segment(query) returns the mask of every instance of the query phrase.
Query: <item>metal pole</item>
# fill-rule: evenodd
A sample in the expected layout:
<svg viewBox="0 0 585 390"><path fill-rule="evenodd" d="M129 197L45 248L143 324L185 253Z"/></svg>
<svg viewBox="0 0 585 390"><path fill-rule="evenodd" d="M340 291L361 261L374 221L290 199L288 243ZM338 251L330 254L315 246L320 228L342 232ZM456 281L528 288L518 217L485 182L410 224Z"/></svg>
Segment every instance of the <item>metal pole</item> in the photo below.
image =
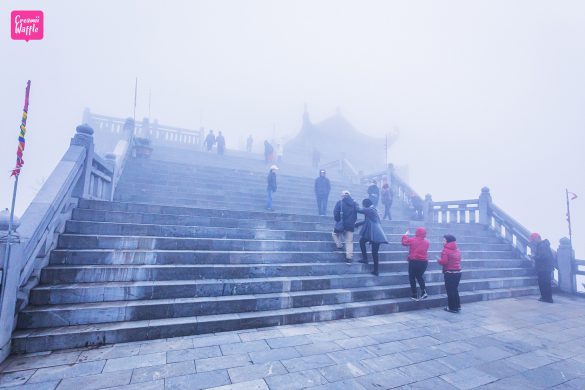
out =
<svg viewBox="0 0 585 390"><path fill-rule="evenodd" d="M136 112L137 98L137 85L138 79L136 76L135 85L135 91L134 102L133 115L133 119L135 123Z"/></svg>
<svg viewBox="0 0 585 390"><path fill-rule="evenodd" d="M14 216L15 203L18 184L19 175L16 175L14 184L12 200L10 216L8 230L6 247L3 259L3 268L1 285L0 300L0 308L2 307L4 299L5 293L5 289L7 277L7 271L9 259L12 240L12 231Z"/></svg>
<svg viewBox="0 0 585 390"><path fill-rule="evenodd" d="M572 232L571 219L570 208L569 193L567 188L566 190L566 198L567 214L567 218L569 233L569 239L572 249Z"/></svg>

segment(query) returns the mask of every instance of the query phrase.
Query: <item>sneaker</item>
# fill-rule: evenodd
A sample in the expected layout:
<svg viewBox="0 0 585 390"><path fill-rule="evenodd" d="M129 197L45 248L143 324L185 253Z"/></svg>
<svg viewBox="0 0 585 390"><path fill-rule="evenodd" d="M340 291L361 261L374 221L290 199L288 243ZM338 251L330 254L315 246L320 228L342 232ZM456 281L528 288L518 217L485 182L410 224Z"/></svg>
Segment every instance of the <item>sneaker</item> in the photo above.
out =
<svg viewBox="0 0 585 390"><path fill-rule="evenodd" d="M428 294L425 292L423 292L422 296L419 298L422 300L428 298Z"/></svg>
<svg viewBox="0 0 585 390"><path fill-rule="evenodd" d="M411 295L411 300L418 301L418 297L415 295Z"/></svg>
<svg viewBox="0 0 585 390"><path fill-rule="evenodd" d="M460 312L456 310L452 310L447 307L446 306L443 310L447 312L453 313L457 313Z"/></svg>
<svg viewBox="0 0 585 390"><path fill-rule="evenodd" d="M359 263L368 264L368 260L366 259L361 259L363 260L359 260Z"/></svg>

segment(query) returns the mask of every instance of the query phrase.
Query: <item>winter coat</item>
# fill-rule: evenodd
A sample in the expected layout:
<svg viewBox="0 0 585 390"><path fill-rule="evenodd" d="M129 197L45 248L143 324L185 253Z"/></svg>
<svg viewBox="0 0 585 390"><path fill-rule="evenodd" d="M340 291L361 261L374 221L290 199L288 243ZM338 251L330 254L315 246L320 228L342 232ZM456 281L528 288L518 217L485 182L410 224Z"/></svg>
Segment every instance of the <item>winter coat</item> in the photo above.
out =
<svg viewBox="0 0 585 390"><path fill-rule="evenodd" d="M329 195L331 188L330 180L327 177L323 176L319 176L315 181L314 187L315 193L317 197L326 197Z"/></svg>
<svg viewBox="0 0 585 390"><path fill-rule="evenodd" d="M408 261L428 261L428 255L429 241L425 239L426 235L426 231L422 226L416 229L415 237L411 238L406 235L402 237L402 246L408 246L409 248Z"/></svg>
<svg viewBox="0 0 585 390"><path fill-rule="evenodd" d="M343 221L344 231L348 231L353 232L355 228L355 224L357 220L357 211L359 208L358 204L350 197L348 195L341 200L336 203L334 210L334 220L337 222L341 221L341 212L343 209Z"/></svg>
<svg viewBox="0 0 585 390"><path fill-rule="evenodd" d="M445 244L438 263L443 266L443 273L450 271L461 271L461 258L459 249L458 249L455 241Z"/></svg>
<svg viewBox="0 0 585 390"><path fill-rule="evenodd" d="M390 188L384 188L383 186L381 193L381 200L382 204L387 205L391 205L393 201L393 194Z"/></svg>
<svg viewBox="0 0 585 390"><path fill-rule="evenodd" d="M539 242L535 243L533 254L534 261L534 265L537 272L552 272L555 262L555 258L551 248L550 247L550 241L546 239Z"/></svg>
<svg viewBox="0 0 585 390"><path fill-rule="evenodd" d="M267 191L269 191L276 192L277 188L276 179L276 174L272 171L270 171L267 177Z"/></svg>
<svg viewBox="0 0 585 390"><path fill-rule="evenodd" d="M364 214L365 218L364 221L359 222L356 226L361 226L360 234L361 238L369 242L374 243L388 243L384 232L382 228L379 216L377 211L372 205L371 207L358 209L358 213Z"/></svg>
<svg viewBox="0 0 585 390"><path fill-rule="evenodd" d="M377 203L379 199L380 192L378 186L375 184L373 184L369 186L367 191L369 198L372 202Z"/></svg>

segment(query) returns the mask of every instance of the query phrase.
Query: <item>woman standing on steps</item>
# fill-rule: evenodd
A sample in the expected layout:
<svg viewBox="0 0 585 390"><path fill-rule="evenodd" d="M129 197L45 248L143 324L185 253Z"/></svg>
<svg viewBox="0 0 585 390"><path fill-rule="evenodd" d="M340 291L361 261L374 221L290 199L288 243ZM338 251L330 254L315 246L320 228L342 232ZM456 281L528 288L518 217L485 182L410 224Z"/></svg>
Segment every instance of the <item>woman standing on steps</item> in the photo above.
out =
<svg viewBox="0 0 585 390"><path fill-rule="evenodd" d="M424 227L416 228L415 237L411 238L409 236L409 230L406 231L401 240L402 246L409 246L408 262L409 266L408 268L409 280L411 288L411 297L414 301L419 299L417 293L417 280L421 290L420 299L426 299L428 296L426 289L424 278L424 274L428 266L428 255L429 241L425 238L427 233Z"/></svg>
<svg viewBox="0 0 585 390"><path fill-rule="evenodd" d="M444 236L444 248L438 261L439 264L443 266L444 281L448 300L448 306L444 308L444 310L452 313L458 313L461 308L458 287L461 277L461 259L460 252L456 244L456 238L452 235L448 234Z"/></svg>
<svg viewBox="0 0 585 390"><path fill-rule="evenodd" d="M358 213L364 214L365 218L364 220L356 224L356 227L361 226L359 243L362 255L362 259L360 262L368 264L366 248L366 243L369 242L372 248L372 255L374 262L374 269L373 274L379 277L379 248L381 243L388 243L380 222L380 218L376 209L373 205L373 203L368 197L362 201L363 208L358 209Z"/></svg>

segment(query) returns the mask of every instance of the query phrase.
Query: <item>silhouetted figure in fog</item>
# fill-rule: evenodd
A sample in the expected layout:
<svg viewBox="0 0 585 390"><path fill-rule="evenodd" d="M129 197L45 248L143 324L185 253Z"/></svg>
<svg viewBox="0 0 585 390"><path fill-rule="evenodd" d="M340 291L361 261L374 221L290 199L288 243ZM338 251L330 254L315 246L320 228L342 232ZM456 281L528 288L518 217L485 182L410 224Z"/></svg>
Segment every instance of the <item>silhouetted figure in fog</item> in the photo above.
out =
<svg viewBox="0 0 585 390"><path fill-rule="evenodd" d="M357 211L359 207L357 203L351 198L349 191L345 190L341 192L342 199L337 202L334 211L334 219L336 223L332 236L337 249L342 249L345 242L345 258L347 263L351 264L353 257L353 233L355 229L355 224L357 220Z"/></svg>
<svg viewBox="0 0 585 390"><path fill-rule="evenodd" d="M277 158L277 162L280 163L282 162L284 152L282 143L278 143L277 146L276 150Z"/></svg>
<svg viewBox="0 0 585 390"><path fill-rule="evenodd" d="M213 134L213 130L210 130L205 140L206 149L208 152L212 150L212 148L216 141L215 135Z"/></svg>
<svg viewBox="0 0 585 390"><path fill-rule="evenodd" d="M368 187L367 194L368 192L368 197L374 206L375 207L377 207L379 201L380 195L380 191L377 185L377 184L376 180L372 180L372 184Z"/></svg>
<svg viewBox="0 0 585 390"><path fill-rule="evenodd" d="M273 158L274 149L270 143L266 140L264 142L264 151L265 163L268 164L272 162Z"/></svg>
<svg viewBox="0 0 585 390"><path fill-rule="evenodd" d="M266 209L270 211L273 211L272 203L273 199L272 200L272 195L277 189L276 176L276 172L279 168L275 165L272 165L268 174L267 179L267 198Z"/></svg>
<svg viewBox="0 0 585 390"><path fill-rule="evenodd" d="M542 302L553 303L552 292L552 275L555 262L555 256L550 247L550 243L546 238L544 241L538 233L532 233L530 237L530 246L534 262L534 266L537 273L539 288L541 296L538 300Z"/></svg>
<svg viewBox="0 0 585 390"><path fill-rule="evenodd" d="M388 183L384 183L382 187L381 196L381 200L382 204L384 207L384 212L383 219L389 218L387 219L391 221L391 208L393 201L393 193Z"/></svg>
<svg viewBox="0 0 585 390"><path fill-rule="evenodd" d="M246 141L246 150L249 154L250 153L252 152L253 142L253 138L250 134Z"/></svg>
<svg viewBox="0 0 585 390"><path fill-rule="evenodd" d="M315 179L314 189L316 197L318 209L319 216L325 216L327 209L328 198L331 188L330 180L326 176L326 170L320 170L319 177Z"/></svg>
<svg viewBox="0 0 585 390"><path fill-rule="evenodd" d="M418 220L423 220L423 202L422 200L417 194L413 193L410 198L411 204L413 208L413 219Z"/></svg>
<svg viewBox="0 0 585 390"><path fill-rule="evenodd" d="M224 155L225 149L225 139L220 130L216 139L217 145L217 151L218 155Z"/></svg>
<svg viewBox="0 0 585 390"><path fill-rule="evenodd" d="M368 264L366 245L368 242L371 244L374 267L373 274L379 277L379 248L381 243L388 243L382 227L378 213L372 202L368 197L362 201L363 208L358 209L358 213L365 214L365 219L357 224L356 227L361 226L359 243L362 255L362 259L360 262Z"/></svg>
<svg viewBox="0 0 585 390"><path fill-rule="evenodd" d="M320 157L321 159L320 152L317 148L315 148L313 149L312 158L312 163L314 168L318 168L320 163Z"/></svg>

